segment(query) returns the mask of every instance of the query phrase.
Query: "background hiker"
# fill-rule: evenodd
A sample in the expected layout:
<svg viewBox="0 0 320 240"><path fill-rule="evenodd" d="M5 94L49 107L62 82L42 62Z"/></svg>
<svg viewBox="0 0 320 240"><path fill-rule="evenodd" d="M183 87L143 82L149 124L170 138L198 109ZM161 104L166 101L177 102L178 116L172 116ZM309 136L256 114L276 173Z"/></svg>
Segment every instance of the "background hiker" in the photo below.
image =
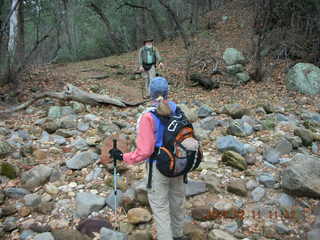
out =
<svg viewBox="0 0 320 240"><path fill-rule="evenodd" d="M156 65L159 64L158 67L163 67L162 59L157 48L153 45L153 39L146 39L144 42L144 46L139 50L138 57L139 70L142 74L143 77L145 81L145 93L146 97L150 97L150 92L149 88L150 82L156 75Z"/></svg>
<svg viewBox="0 0 320 240"><path fill-rule="evenodd" d="M148 189L148 198L153 214L157 229L157 240L181 240L186 239L183 235L183 228L185 213L184 205L185 193L184 176L174 177L166 177L154 166L152 169L152 182L151 189ZM150 93L152 100L152 107L146 110L146 112L139 118L137 126L137 134L136 145L137 147L135 151L123 154L120 150L116 153L112 152L113 155L124 160L127 164L133 164L148 160L146 165L149 167L154 155L155 149L162 140L161 139L163 134L160 129L156 129L156 125L153 113L150 112L150 109L156 109L158 113L164 116L172 114L176 111L177 107L175 103L167 100L168 92L168 84L167 80L161 77L156 77L151 81L150 88Z"/></svg>

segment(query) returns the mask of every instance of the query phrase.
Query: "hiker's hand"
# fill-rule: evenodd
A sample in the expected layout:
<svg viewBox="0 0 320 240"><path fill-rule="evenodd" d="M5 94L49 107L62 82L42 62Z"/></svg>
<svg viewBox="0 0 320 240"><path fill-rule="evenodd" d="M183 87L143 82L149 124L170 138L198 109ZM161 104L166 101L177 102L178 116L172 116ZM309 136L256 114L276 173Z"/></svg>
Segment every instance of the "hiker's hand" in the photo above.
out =
<svg viewBox="0 0 320 240"><path fill-rule="evenodd" d="M113 159L122 161L123 159L123 152L121 150L117 149L111 149L109 152L110 158Z"/></svg>
<svg viewBox="0 0 320 240"><path fill-rule="evenodd" d="M160 67L158 68L163 68L164 66L164 65L161 61L158 66Z"/></svg>
<svg viewBox="0 0 320 240"><path fill-rule="evenodd" d="M143 66L140 66L139 69L140 72L144 72L144 70Z"/></svg>

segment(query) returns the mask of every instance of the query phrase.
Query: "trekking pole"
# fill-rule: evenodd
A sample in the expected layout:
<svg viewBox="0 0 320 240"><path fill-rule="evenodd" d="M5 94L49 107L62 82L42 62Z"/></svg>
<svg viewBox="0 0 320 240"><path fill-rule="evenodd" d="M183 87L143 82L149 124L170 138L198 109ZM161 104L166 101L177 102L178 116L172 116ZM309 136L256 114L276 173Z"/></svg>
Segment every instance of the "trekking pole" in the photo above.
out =
<svg viewBox="0 0 320 240"><path fill-rule="evenodd" d="M115 156L111 156L113 157L113 166L114 182L114 211L116 220L117 222L117 168L116 170L117 164L116 162L117 160ZM116 150L117 148L117 140L115 139L113 139L113 150ZM117 227L116 228L117 230Z"/></svg>

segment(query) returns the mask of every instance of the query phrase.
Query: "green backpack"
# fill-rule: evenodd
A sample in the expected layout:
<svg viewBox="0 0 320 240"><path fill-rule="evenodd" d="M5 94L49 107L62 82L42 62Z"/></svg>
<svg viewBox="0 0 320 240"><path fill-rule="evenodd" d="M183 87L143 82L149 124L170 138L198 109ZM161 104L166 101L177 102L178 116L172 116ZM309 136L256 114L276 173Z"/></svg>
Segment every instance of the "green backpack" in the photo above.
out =
<svg viewBox="0 0 320 240"><path fill-rule="evenodd" d="M151 48L144 47L141 52L142 62L143 68L147 71L154 65L156 64L156 55L155 51L153 47Z"/></svg>

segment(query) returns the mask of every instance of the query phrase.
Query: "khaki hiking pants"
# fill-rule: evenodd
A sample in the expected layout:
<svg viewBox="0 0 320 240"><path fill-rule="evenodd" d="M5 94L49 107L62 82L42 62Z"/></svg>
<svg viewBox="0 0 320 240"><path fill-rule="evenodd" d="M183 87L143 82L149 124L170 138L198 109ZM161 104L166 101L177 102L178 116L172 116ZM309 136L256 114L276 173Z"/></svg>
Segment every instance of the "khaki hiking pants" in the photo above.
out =
<svg viewBox="0 0 320 240"><path fill-rule="evenodd" d="M143 77L145 82L145 94L146 96L150 96L150 84L151 80L155 77L156 73L155 66L153 65L148 71L144 71L142 74Z"/></svg>
<svg viewBox="0 0 320 240"><path fill-rule="evenodd" d="M185 197L185 184L183 181L183 176L173 178L169 178L161 174L154 163L153 165L152 188L148 190L148 195L149 203L151 207L153 213L153 217L155 221L157 230L157 240L171 240L175 237L179 237L183 236L183 229L185 213L184 203Z"/></svg>

